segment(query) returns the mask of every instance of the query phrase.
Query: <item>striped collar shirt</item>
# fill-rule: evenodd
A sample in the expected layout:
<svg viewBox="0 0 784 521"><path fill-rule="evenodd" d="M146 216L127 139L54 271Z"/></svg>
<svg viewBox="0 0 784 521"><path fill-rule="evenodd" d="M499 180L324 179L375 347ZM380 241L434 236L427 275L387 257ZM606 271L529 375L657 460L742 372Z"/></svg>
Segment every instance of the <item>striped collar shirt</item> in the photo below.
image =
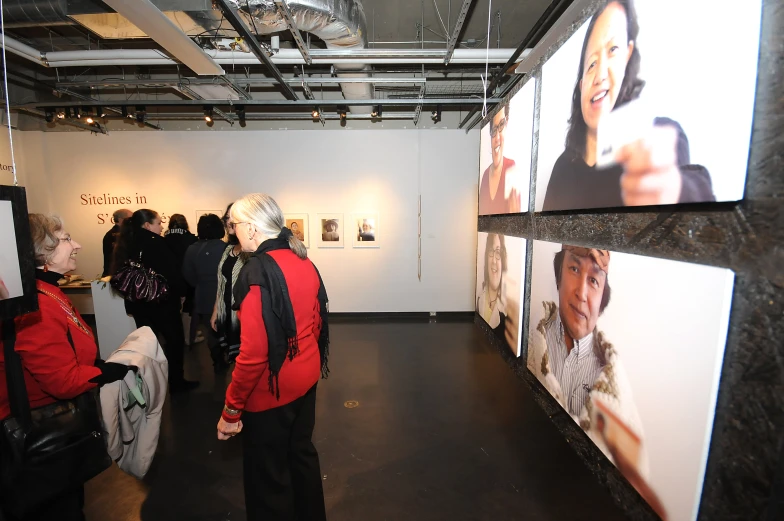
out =
<svg viewBox="0 0 784 521"><path fill-rule="evenodd" d="M583 338L575 340L571 350L567 350L563 326L560 315L557 311L555 319L545 331L550 365L555 377L560 384L567 407L568 412L573 416L579 416L594 383L599 376L603 367L594 350L592 332Z"/></svg>

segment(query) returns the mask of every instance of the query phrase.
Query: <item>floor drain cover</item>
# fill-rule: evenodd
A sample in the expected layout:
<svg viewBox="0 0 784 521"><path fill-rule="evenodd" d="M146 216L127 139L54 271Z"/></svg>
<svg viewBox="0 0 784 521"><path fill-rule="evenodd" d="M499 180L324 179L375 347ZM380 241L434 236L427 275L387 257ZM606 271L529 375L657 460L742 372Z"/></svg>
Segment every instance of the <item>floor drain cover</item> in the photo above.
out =
<svg viewBox="0 0 784 521"><path fill-rule="evenodd" d="M359 402L354 400L349 400L344 403L344 407L349 409L358 407L359 406Z"/></svg>

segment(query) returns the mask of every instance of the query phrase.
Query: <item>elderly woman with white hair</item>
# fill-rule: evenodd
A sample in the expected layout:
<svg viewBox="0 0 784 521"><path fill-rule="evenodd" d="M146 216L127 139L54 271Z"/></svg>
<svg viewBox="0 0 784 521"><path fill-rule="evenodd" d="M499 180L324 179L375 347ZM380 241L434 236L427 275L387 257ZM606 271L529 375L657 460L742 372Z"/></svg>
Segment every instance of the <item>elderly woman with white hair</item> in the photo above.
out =
<svg viewBox="0 0 784 521"><path fill-rule="evenodd" d="M218 429L218 439L226 440L242 431L245 500L248 521L291 519L314 521L326 519L321 476L317 451L312 442L312 434L315 422L316 385L320 376L326 377L329 341L327 320L328 302L326 291L318 271L308 257L304 244L286 227L281 209L268 194L248 194L236 201L231 208L231 220L243 251L252 254L240 273L234 292L241 330L239 351Z"/></svg>

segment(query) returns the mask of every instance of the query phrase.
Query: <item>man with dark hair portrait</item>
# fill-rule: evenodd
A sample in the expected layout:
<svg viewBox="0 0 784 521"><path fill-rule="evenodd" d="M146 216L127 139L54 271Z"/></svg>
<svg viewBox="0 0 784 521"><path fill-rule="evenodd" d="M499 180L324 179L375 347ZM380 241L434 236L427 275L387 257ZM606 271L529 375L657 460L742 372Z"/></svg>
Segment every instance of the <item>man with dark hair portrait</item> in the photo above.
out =
<svg viewBox="0 0 784 521"><path fill-rule="evenodd" d="M604 430L591 423L596 417L597 404L611 411L621 427L631 432L637 440L642 440L642 425L634 403L630 385L616 348L597 327L597 321L610 302L611 292L608 277L611 253L606 250L564 245L552 260L559 303L543 301L544 317L537 325L532 324L529 335L527 366L552 395L612 461L616 462L618 451L603 435ZM644 476L647 466L647 459L642 448L638 448L639 459L630 463Z"/></svg>
<svg viewBox="0 0 784 521"><path fill-rule="evenodd" d="M516 188L507 189L507 184L513 177L515 166L514 160L504 157L505 134L509 118L509 102L491 118L489 126L491 141L491 152L492 162L483 173L480 181L478 211L479 215L515 213L521 212L521 196Z"/></svg>

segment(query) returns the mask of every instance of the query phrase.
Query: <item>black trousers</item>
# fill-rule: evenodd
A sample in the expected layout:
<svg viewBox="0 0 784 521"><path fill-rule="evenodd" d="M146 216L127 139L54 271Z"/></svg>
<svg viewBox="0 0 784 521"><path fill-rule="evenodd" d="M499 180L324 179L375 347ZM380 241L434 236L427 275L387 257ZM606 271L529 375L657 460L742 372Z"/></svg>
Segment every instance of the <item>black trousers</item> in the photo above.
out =
<svg viewBox="0 0 784 521"><path fill-rule="evenodd" d="M14 517L3 511L4 517L0 518L9 521L49 521L53 520L62 521L84 521L85 517L83 512L84 502L84 486L78 486L63 494L47 504L42 506L36 512L29 514L22 518Z"/></svg>
<svg viewBox="0 0 784 521"><path fill-rule="evenodd" d="M132 314L137 327L149 326L158 338L163 340L163 349L168 361L168 376L170 385L175 385L184 379L184 371L183 367L185 338L179 309L175 307L159 307L152 310L142 309L135 309Z"/></svg>
<svg viewBox="0 0 784 521"><path fill-rule="evenodd" d="M248 521L325 521L326 517L318 453L312 442L312 436L315 420L316 384L304 396L289 404L258 413L242 413L243 429L242 433L245 500Z"/></svg>

